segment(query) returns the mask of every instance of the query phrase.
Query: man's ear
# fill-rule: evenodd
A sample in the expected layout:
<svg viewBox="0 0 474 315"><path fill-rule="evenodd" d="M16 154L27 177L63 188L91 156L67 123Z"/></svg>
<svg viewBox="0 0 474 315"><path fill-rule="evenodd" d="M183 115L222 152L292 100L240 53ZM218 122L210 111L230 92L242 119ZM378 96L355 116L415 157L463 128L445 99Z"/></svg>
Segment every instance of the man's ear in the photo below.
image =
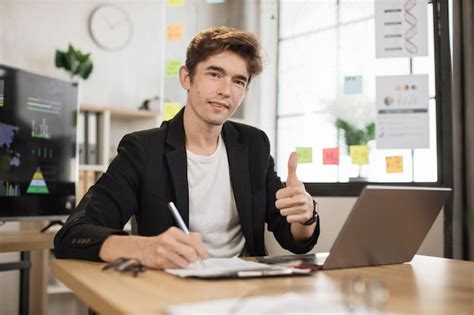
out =
<svg viewBox="0 0 474 315"><path fill-rule="evenodd" d="M179 72L179 77L181 85L184 89L188 91L189 90L191 86L191 82L189 72L187 68L184 65L180 67Z"/></svg>

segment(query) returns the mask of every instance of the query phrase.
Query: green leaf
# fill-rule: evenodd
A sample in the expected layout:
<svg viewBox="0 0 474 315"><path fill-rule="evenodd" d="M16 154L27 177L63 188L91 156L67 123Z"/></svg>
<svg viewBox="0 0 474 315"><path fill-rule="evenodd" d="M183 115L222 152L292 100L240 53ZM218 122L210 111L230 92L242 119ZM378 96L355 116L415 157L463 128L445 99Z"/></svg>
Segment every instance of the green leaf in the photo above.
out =
<svg viewBox="0 0 474 315"><path fill-rule="evenodd" d="M79 67L79 63L77 59L76 58L74 53L69 53L68 51L68 54L66 56L67 64L66 62L67 67L66 69L70 71L73 75L77 74L78 69Z"/></svg>
<svg viewBox="0 0 474 315"><path fill-rule="evenodd" d="M89 61L90 53L86 54L83 54L79 52L80 53L78 59L81 63L85 63Z"/></svg>
<svg viewBox="0 0 474 315"><path fill-rule="evenodd" d="M65 57L65 53L59 50L56 50L55 57L55 63L56 67L61 68L65 68L65 62L66 64Z"/></svg>
<svg viewBox="0 0 474 315"><path fill-rule="evenodd" d="M375 123L371 123L366 126L367 140L367 141L376 139L375 138Z"/></svg>
<svg viewBox="0 0 474 315"><path fill-rule="evenodd" d="M67 54L73 55L74 53L75 55L75 50L73 46L70 44L69 43Z"/></svg>
<svg viewBox="0 0 474 315"><path fill-rule="evenodd" d="M76 59L81 62L82 62L83 58L84 58L84 56L80 50L74 50L74 54Z"/></svg>
<svg viewBox="0 0 474 315"><path fill-rule="evenodd" d="M90 62L85 63L81 64L80 68L78 72L78 73L84 80L88 78L91 73L93 69L93 64Z"/></svg>

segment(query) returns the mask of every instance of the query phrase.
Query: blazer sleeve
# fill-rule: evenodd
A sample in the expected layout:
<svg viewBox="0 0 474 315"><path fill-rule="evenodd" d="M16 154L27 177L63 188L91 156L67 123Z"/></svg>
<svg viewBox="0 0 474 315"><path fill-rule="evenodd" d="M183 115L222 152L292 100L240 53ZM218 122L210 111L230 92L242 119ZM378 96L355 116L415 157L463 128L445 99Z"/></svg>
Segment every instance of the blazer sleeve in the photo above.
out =
<svg viewBox="0 0 474 315"><path fill-rule="evenodd" d="M286 221L285 217L281 216L275 205L276 197L276 192L284 186L274 169L274 161L270 153L270 144L267 137L263 132L264 142L268 152L268 164L266 176L267 198L266 221L268 225L268 228L274 235L279 244L285 249L297 254L302 254L311 250L317 242L320 232L320 226L319 217L318 217L315 230L312 236L304 242L300 242L294 239L291 233L291 225Z"/></svg>
<svg viewBox="0 0 474 315"><path fill-rule="evenodd" d="M132 215L137 212L139 194L146 161L146 152L138 137L132 133L124 137L119 144L117 157L113 160L108 169L95 184L89 190L65 224L57 233L54 240L56 258L68 258L100 261L99 252L103 242L110 234L117 234L128 235L122 229Z"/></svg>

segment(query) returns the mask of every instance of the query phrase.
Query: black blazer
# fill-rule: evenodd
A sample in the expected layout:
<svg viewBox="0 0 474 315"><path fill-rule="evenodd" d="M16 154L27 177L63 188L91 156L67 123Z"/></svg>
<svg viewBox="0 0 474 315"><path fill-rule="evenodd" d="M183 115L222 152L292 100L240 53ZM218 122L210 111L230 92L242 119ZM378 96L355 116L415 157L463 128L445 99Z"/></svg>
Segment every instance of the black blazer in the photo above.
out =
<svg viewBox="0 0 474 315"><path fill-rule="evenodd" d="M185 136L183 122L183 109L171 121L162 123L162 127L128 134L124 137L119 144L117 157L112 161L108 169L80 202L76 210L55 237L55 253L57 258L69 258L99 260L100 247L105 238L111 234L128 234L121 230L132 215L136 216L139 236L156 236L176 224L166 204L171 201L175 203L186 224L189 225L189 209ZM252 256L266 255L264 243L264 224L266 223L282 247L295 253L306 253L316 244L320 231L318 222L314 235L304 243L297 242L292 238L289 225L275 207L275 192L284 186L274 171L274 162L270 154L269 140L263 131L253 127L233 122L227 122L223 125L222 134L227 150L231 183L248 254ZM202 218L208 220L213 218Z"/></svg>

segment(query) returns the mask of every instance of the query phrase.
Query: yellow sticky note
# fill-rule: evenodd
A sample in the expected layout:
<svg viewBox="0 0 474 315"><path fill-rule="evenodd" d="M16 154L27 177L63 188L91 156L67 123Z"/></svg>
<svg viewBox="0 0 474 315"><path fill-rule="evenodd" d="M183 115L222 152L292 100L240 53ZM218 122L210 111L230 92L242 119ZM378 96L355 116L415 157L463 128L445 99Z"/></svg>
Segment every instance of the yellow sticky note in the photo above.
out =
<svg viewBox="0 0 474 315"><path fill-rule="evenodd" d="M312 163L312 147L296 147L296 151L298 158L298 164L303 164Z"/></svg>
<svg viewBox="0 0 474 315"><path fill-rule="evenodd" d="M183 39L183 24L168 24L166 30L166 39L169 41L179 41Z"/></svg>
<svg viewBox="0 0 474 315"><path fill-rule="evenodd" d="M182 61L179 59L170 59L172 60L167 60L165 63L165 76L168 77L178 77L179 69L182 64Z"/></svg>
<svg viewBox="0 0 474 315"><path fill-rule="evenodd" d="M178 102L166 102L164 103L163 120L166 121L172 119L179 111L181 108L181 104Z"/></svg>
<svg viewBox="0 0 474 315"><path fill-rule="evenodd" d="M349 147L350 153L350 155L352 159L352 164L361 165L368 164L369 160L369 157L368 146L364 145L352 145Z"/></svg>
<svg viewBox="0 0 474 315"><path fill-rule="evenodd" d="M389 173L403 173L403 156L387 156L386 159L386 172Z"/></svg>
<svg viewBox="0 0 474 315"><path fill-rule="evenodd" d="M172 7L179 6L183 6L184 4L184 0L167 0L167 2L168 6Z"/></svg>

